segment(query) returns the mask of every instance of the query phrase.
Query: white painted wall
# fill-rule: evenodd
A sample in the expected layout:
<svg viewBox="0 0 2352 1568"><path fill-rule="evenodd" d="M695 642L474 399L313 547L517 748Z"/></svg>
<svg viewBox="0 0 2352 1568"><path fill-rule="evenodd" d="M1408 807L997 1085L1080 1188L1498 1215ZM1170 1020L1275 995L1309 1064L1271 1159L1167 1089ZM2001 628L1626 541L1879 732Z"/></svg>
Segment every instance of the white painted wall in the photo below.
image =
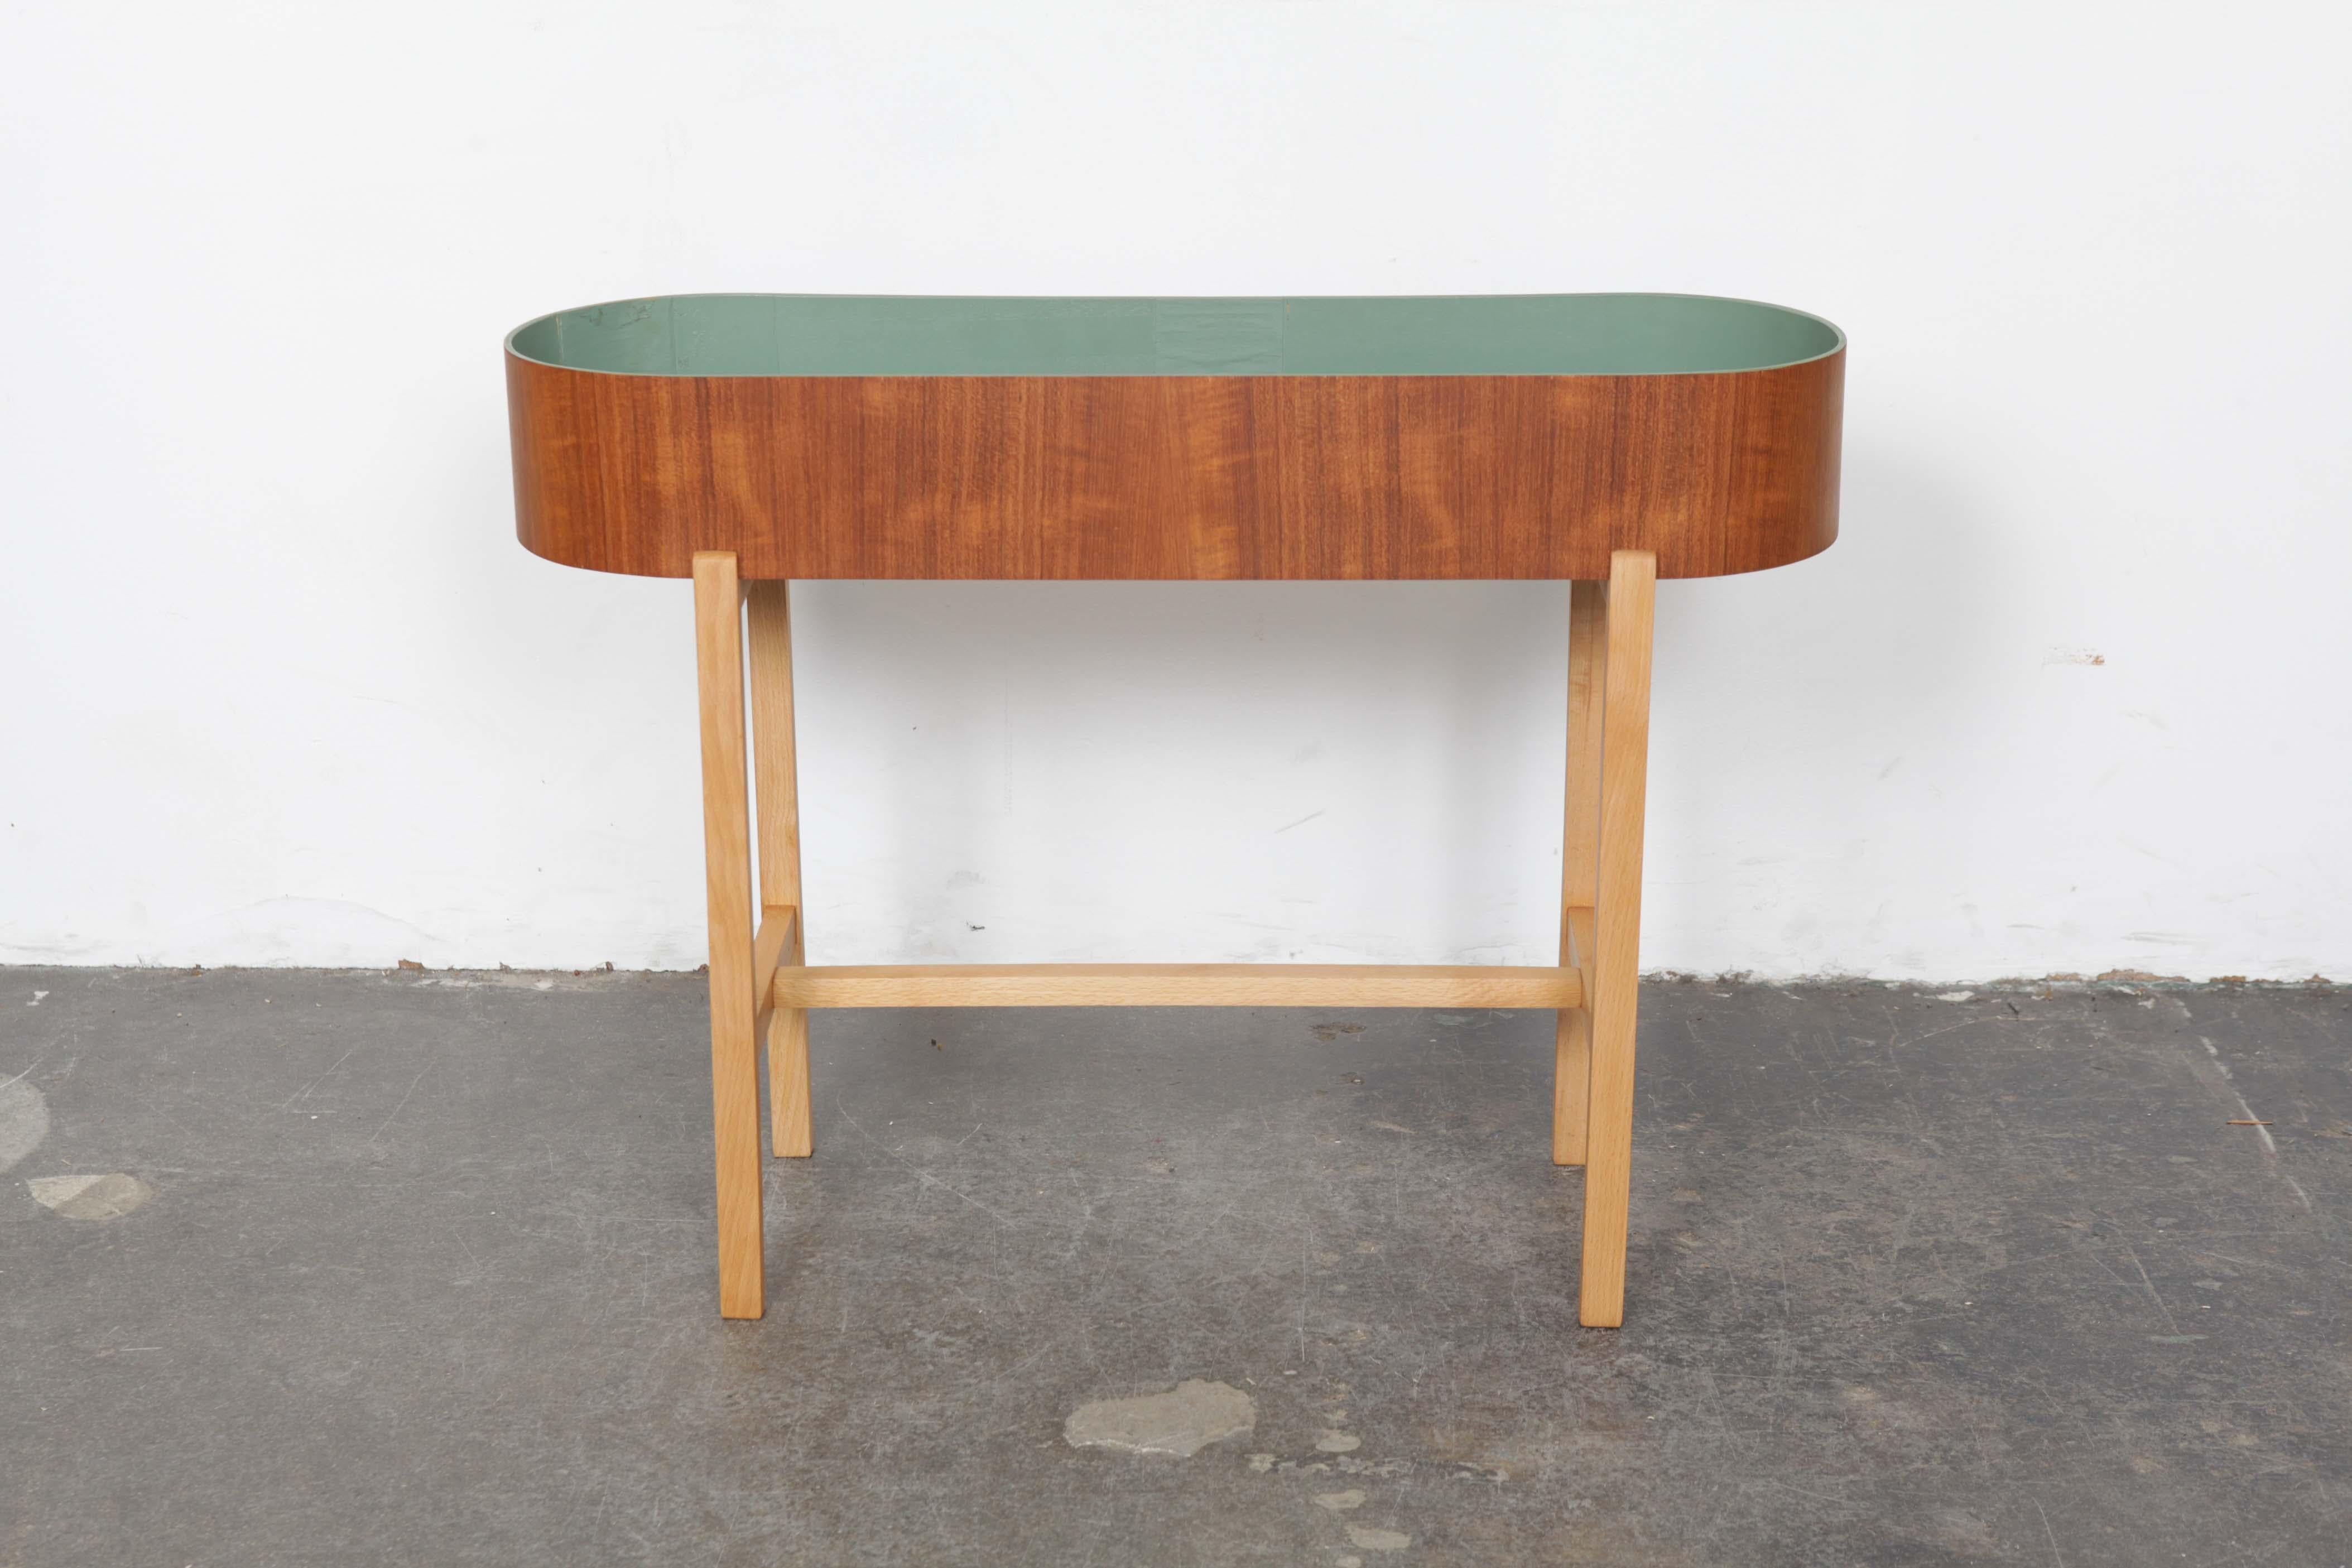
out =
<svg viewBox="0 0 2352 1568"><path fill-rule="evenodd" d="M10 6L0 34L6 374L0 377L0 961L691 966L702 959L688 588L555 569L512 542L499 339L547 309L662 290L1149 293L1672 289L1759 297L1822 311L1852 333L1843 542L1802 567L1661 590L1646 966L1958 978L2125 966L2199 975L2352 976L2352 330L2347 13L2313 5L1011 4L170 5ZM813 957L1541 960L1553 947L1566 590L1547 585L817 585L799 589Z"/></svg>

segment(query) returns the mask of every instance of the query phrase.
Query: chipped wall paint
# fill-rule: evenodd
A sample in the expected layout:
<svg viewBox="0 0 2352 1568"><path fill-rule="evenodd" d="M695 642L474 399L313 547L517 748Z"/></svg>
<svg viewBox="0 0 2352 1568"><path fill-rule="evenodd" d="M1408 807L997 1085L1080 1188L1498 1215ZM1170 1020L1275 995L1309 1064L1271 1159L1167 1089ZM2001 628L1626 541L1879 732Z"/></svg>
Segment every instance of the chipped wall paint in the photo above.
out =
<svg viewBox="0 0 2352 1568"><path fill-rule="evenodd" d="M1754 578L1662 588L1644 963L1657 968L1969 980L2053 972L2352 976L2352 836L2345 832L2352 581L2352 309L2334 275L2348 241L2344 11L2254 7L2193 27L2112 4L2027 11L1855 5L1192 7L674 5L653 31L597 10L426 0L391 27L339 8L18 7L0 52L0 100L24 133L7 168L12 351L43 374L6 383L8 567L0 583L10 738L0 749L0 962L691 967L704 957L687 589L553 569L512 542L499 338L541 310L679 289L1162 294L1673 289L1788 300L1851 331L1843 542L1817 562ZM818 585L800 596L813 958L1530 961L1553 952L1565 593L1544 585Z"/></svg>

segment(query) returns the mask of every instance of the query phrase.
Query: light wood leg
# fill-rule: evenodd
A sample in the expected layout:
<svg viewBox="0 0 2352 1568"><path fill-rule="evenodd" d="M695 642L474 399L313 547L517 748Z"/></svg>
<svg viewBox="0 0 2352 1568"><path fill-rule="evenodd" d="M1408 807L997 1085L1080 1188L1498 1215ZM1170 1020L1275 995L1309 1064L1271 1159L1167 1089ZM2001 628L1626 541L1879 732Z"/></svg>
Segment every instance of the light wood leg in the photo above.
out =
<svg viewBox="0 0 2352 1568"><path fill-rule="evenodd" d="M1589 1116L1580 1316L1585 1326L1617 1327L1622 1323L1639 973L1638 952L1655 568L1655 556L1646 552L1614 552L1607 593L1601 796L1592 984Z"/></svg>
<svg viewBox="0 0 2352 1568"><path fill-rule="evenodd" d="M780 580L751 583L748 589L751 689L759 849L760 901L765 910L788 906L799 911L782 963L794 965L804 963L805 910L801 883L789 584ZM777 1007L769 1012L767 1026L771 1135L775 1157L807 1157L814 1150L808 1055L808 1013L803 1007Z"/></svg>
<svg viewBox="0 0 2352 1568"><path fill-rule="evenodd" d="M1591 991L1590 971L1593 934L1591 923L1597 880L1602 742L1601 679L1605 659L1603 584L1583 581L1573 583L1570 593L1567 745L1559 964L1585 971L1584 1005L1559 1011L1556 1039L1552 1155L1556 1165L1580 1165L1586 1159Z"/></svg>
<svg viewBox="0 0 2352 1568"><path fill-rule="evenodd" d="M707 868L710 1002L720 1311L728 1319L758 1319L763 1314L764 1291L750 842L746 770L740 595L735 558L731 552L698 552L694 558L696 637Z"/></svg>

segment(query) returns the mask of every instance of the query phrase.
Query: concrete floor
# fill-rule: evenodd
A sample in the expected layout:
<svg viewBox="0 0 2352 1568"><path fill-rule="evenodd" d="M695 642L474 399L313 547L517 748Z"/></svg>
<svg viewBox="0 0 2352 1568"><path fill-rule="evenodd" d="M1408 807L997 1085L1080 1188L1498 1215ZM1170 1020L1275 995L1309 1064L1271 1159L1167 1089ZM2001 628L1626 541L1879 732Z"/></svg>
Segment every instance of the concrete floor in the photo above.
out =
<svg viewBox="0 0 2352 1568"><path fill-rule="evenodd" d="M2352 1546L2352 993L2341 988L1980 987L1965 997L1874 985L1646 987L1628 1325L1617 1332L1575 1326L1580 1175L1548 1164L1549 1015L1273 1012L838 1013L816 1020L817 1159L768 1168L770 1315L726 1325L714 1313L704 1003L698 976L0 970L0 1564L675 1563L1524 1564L2342 1563ZM1063 1421L1077 1406L1198 1379L1227 1383L1255 1402L1255 1429L1181 1459L1069 1447ZM68 1194L48 1179L119 1173L152 1190L126 1182Z"/></svg>

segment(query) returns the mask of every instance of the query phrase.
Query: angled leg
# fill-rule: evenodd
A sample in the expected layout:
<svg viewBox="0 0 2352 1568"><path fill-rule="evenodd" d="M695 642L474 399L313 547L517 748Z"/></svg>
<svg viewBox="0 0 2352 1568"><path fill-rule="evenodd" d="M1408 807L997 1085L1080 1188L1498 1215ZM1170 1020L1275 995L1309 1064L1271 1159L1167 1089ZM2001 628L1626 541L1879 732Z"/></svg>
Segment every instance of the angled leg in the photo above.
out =
<svg viewBox="0 0 2352 1568"><path fill-rule="evenodd" d="M759 581L748 585L751 689L758 830L760 900L764 919L778 919L777 910L790 908L796 914L782 961L795 965L804 963L805 915L801 883L789 585L784 581ZM755 1004L766 1012L772 1150L776 1157L807 1157L813 1149L807 1011L802 1007L768 1009L769 998L761 995Z"/></svg>
<svg viewBox="0 0 2352 1568"><path fill-rule="evenodd" d="M1562 853L1563 879L1559 963L1581 970L1585 986L1582 1005L1558 1012L1552 1156L1558 1165L1581 1164L1586 1161L1591 994L1592 912L1597 881L1602 752L1601 684L1604 662L1603 584L1581 580L1571 585L1569 659L1566 807Z"/></svg>
<svg viewBox="0 0 2352 1568"><path fill-rule="evenodd" d="M1626 1252L1638 978L1638 952L1655 558L1648 552L1614 552L1606 602L1605 668L1602 673L1602 746L1594 950L1591 959L1590 1089L1580 1318L1585 1326L1617 1327L1622 1323Z"/></svg>
<svg viewBox="0 0 2352 1568"><path fill-rule="evenodd" d="M763 1313L764 1295L750 839L746 771L740 592L732 552L698 552L694 556L695 618L707 868L710 1002L720 1311L728 1319L758 1319Z"/></svg>

